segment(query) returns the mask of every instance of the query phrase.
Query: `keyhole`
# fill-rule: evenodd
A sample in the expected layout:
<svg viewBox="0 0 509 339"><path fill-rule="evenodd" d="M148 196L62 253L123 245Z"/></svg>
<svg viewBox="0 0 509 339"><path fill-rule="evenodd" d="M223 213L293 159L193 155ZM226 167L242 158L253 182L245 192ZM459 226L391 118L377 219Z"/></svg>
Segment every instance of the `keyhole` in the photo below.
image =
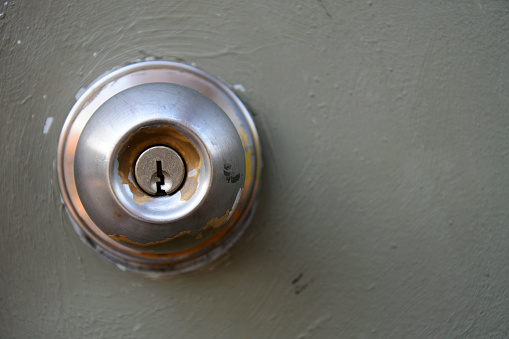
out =
<svg viewBox="0 0 509 339"><path fill-rule="evenodd" d="M178 153L169 147L163 146L154 146L144 151L138 158L135 165L135 177L138 184L142 190L148 194L155 196L164 196L171 195L180 188L183 182L186 171L184 162Z"/></svg>
<svg viewBox="0 0 509 339"><path fill-rule="evenodd" d="M164 176L162 170L162 165L160 160L156 161L156 174L160 181L156 182L157 191L156 194L157 196L166 195L166 192L160 187L165 185L165 181Z"/></svg>

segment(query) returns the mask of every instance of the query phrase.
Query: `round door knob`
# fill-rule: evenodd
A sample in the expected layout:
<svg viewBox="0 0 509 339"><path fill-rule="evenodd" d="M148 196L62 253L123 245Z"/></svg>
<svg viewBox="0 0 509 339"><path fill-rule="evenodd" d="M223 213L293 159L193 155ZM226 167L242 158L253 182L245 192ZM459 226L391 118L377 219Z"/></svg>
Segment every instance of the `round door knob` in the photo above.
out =
<svg viewBox="0 0 509 339"><path fill-rule="evenodd" d="M128 66L111 73L89 87L72 109L63 128L59 142L58 171L62 198L79 235L101 253L121 267L142 272L176 273L196 268L219 256L232 246L248 225L258 193L261 166L259 141L254 124L247 109L230 89L209 74L190 66L171 62L146 62Z"/></svg>

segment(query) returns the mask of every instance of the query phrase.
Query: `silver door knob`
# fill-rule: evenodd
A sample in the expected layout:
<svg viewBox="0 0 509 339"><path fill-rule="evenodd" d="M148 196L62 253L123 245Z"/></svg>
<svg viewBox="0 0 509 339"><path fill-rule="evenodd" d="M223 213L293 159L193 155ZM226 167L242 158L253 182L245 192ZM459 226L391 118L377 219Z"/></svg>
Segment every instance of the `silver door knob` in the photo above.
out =
<svg viewBox="0 0 509 339"><path fill-rule="evenodd" d="M62 198L78 233L95 248L119 266L138 271L175 273L196 268L219 256L232 246L247 226L254 207L259 186L261 166L259 141L253 121L247 109L230 89L209 74L190 66L171 62L143 62L128 66L111 73L90 86L72 109L63 128L59 142L58 171Z"/></svg>

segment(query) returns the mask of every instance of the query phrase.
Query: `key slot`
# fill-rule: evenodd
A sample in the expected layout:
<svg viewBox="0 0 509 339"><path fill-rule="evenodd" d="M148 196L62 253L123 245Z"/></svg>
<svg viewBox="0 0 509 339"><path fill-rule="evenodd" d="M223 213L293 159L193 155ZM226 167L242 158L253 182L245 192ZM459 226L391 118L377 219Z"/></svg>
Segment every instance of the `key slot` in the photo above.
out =
<svg viewBox="0 0 509 339"><path fill-rule="evenodd" d="M166 195L166 192L160 187L165 185L165 179L162 170L162 162L159 160L157 160L156 163L156 174L159 179L159 182L156 183L157 190L156 195L160 196L162 195Z"/></svg>

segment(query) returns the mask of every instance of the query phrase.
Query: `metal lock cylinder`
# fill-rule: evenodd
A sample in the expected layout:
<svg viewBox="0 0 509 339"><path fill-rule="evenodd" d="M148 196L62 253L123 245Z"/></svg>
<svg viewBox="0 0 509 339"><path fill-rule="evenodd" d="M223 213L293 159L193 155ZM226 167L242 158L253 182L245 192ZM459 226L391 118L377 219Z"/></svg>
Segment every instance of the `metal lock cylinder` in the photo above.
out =
<svg viewBox="0 0 509 339"><path fill-rule="evenodd" d="M80 98L71 111L61 133L58 153L58 172L62 197L76 230L86 242L121 267L143 272L175 273L194 269L219 256L232 246L248 225L257 197L261 168L259 140L254 124L247 109L230 89L209 74L190 66L171 62L158 62L134 64L115 71L97 81Z"/></svg>
<svg viewBox="0 0 509 339"><path fill-rule="evenodd" d="M171 148L166 146L153 146L144 151L138 158L136 162L134 171L136 180L141 189L150 195L162 196L172 194L180 187L184 180L185 172L185 166L184 162L178 153Z"/></svg>

